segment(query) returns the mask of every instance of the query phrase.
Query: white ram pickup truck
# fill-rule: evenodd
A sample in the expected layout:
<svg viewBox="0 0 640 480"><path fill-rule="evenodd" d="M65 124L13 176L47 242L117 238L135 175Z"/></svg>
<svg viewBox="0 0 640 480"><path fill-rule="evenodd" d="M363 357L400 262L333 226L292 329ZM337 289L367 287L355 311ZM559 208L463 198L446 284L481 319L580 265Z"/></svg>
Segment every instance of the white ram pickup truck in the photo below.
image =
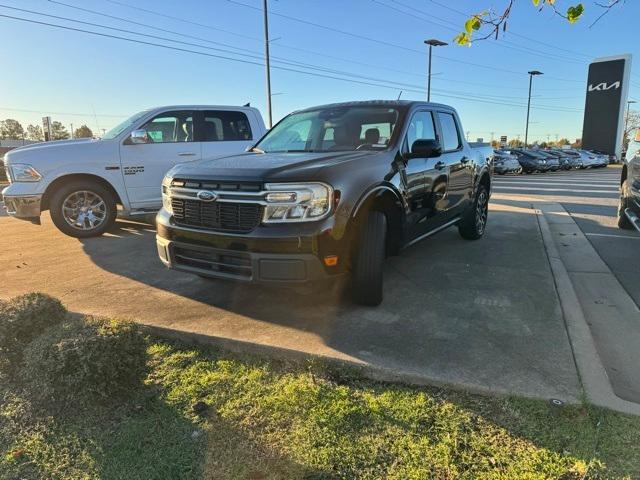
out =
<svg viewBox="0 0 640 480"><path fill-rule="evenodd" d="M99 139L61 141L30 145L12 150L5 155L5 166L10 183L2 192L6 209L9 215L39 224L41 211L48 210L57 228L67 235L82 238L101 235L112 226L118 214L129 217L154 213L162 207L161 183L165 173L177 164L221 155L240 153L260 139L266 131L260 112L256 108L247 107L198 105L182 105L153 108L136 114L107 132Z"/></svg>

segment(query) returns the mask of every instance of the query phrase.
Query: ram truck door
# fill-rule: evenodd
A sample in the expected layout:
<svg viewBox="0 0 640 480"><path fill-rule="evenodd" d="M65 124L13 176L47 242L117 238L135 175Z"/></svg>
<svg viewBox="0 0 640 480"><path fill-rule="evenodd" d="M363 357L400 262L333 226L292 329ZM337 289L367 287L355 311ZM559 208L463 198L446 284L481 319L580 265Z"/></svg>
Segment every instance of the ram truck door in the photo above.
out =
<svg viewBox="0 0 640 480"><path fill-rule="evenodd" d="M137 129L143 129L147 132L146 143L133 143L131 136L127 137L120 146L120 153L122 172L131 205L132 212L139 211L151 211L158 210L161 206L161 184L166 173L177 164L202 158L201 142L195 141L194 134L194 111L188 110L162 112Z"/></svg>
<svg viewBox="0 0 640 480"><path fill-rule="evenodd" d="M470 202L473 191L473 168L474 162L471 157L472 153L463 140L461 129L455 115L451 112L438 111L437 115L440 127L441 144L443 153L440 158L447 170L448 182L445 195L446 199L441 207L446 211L444 216L449 220L462 214Z"/></svg>
<svg viewBox="0 0 640 480"><path fill-rule="evenodd" d="M248 147L254 144L257 139L261 137L264 131L254 117L254 111L228 110L205 110L198 113L199 119L198 124L200 128L198 140L202 141L202 158L209 158L222 155L242 153Z"/></svg>

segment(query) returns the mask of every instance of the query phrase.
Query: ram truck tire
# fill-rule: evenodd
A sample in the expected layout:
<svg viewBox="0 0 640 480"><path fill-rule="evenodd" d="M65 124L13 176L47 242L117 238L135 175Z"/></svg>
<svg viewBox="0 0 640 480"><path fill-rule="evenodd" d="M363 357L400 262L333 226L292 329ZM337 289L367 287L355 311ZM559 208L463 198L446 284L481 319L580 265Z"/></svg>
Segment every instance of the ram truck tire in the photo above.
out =
<svg viewBox="0 0 640 480"><path fill-rule="evenodd" d="M87 181L74 181L64 185L52 194L50 202L50 212L52 220L58 229L67 235L77 238L86 238L100 236L112 227L115 222L117 214L116 200L111 192L97 182Z"/></svg>
<svg viewBox="0 0 640 480"><path fill-rule="evenodd" d="M371 306L377 306L382 302L383 294L383 265L385 257L387 226L386 216L381 212L371 210L365 220L361 230L358 244L354 253L354 267L352 273L352 295L355 302L362 305Z"/></svg>
<svg viewBox="0 0 640 480"><path fill-rule="evenodd" d="M465 239L470 240L476 240L481 238L484 234L488 217L488 202L489 198L487 190L484 185L479 185L474 201L472 205L461 220L458 225L459 234Z"/></svg>

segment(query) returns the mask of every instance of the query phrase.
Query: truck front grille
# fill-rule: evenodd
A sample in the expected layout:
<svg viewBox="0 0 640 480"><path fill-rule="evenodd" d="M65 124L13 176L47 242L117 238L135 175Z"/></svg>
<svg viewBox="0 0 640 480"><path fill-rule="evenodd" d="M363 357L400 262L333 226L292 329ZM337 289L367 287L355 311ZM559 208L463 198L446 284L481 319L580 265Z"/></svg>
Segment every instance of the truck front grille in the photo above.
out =
<svg viewBox="0 0 640 480"><path fill-rule="evenodd" d="M263 206L258 204L225 202L203 202L199 200L192 200L176 198L172 198L171 202L174 220L177 225L237 233L246 233L251 231L260 224L263 214Z"/></svg>

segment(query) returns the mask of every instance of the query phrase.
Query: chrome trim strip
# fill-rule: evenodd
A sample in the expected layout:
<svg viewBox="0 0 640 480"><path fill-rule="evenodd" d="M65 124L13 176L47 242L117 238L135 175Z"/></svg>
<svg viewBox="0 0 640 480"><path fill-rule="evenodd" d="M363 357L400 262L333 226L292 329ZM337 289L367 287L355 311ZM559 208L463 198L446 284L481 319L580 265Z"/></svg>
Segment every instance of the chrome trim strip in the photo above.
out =
<svg viewBox="0 0 640 480"><path fill-rule="evenodd" d="M407 248L422 240L451 226L459 222L461 218L457 216L456 218L440 226L435 229L424 234L414 239L405 245L403 248Z"/></svg>

